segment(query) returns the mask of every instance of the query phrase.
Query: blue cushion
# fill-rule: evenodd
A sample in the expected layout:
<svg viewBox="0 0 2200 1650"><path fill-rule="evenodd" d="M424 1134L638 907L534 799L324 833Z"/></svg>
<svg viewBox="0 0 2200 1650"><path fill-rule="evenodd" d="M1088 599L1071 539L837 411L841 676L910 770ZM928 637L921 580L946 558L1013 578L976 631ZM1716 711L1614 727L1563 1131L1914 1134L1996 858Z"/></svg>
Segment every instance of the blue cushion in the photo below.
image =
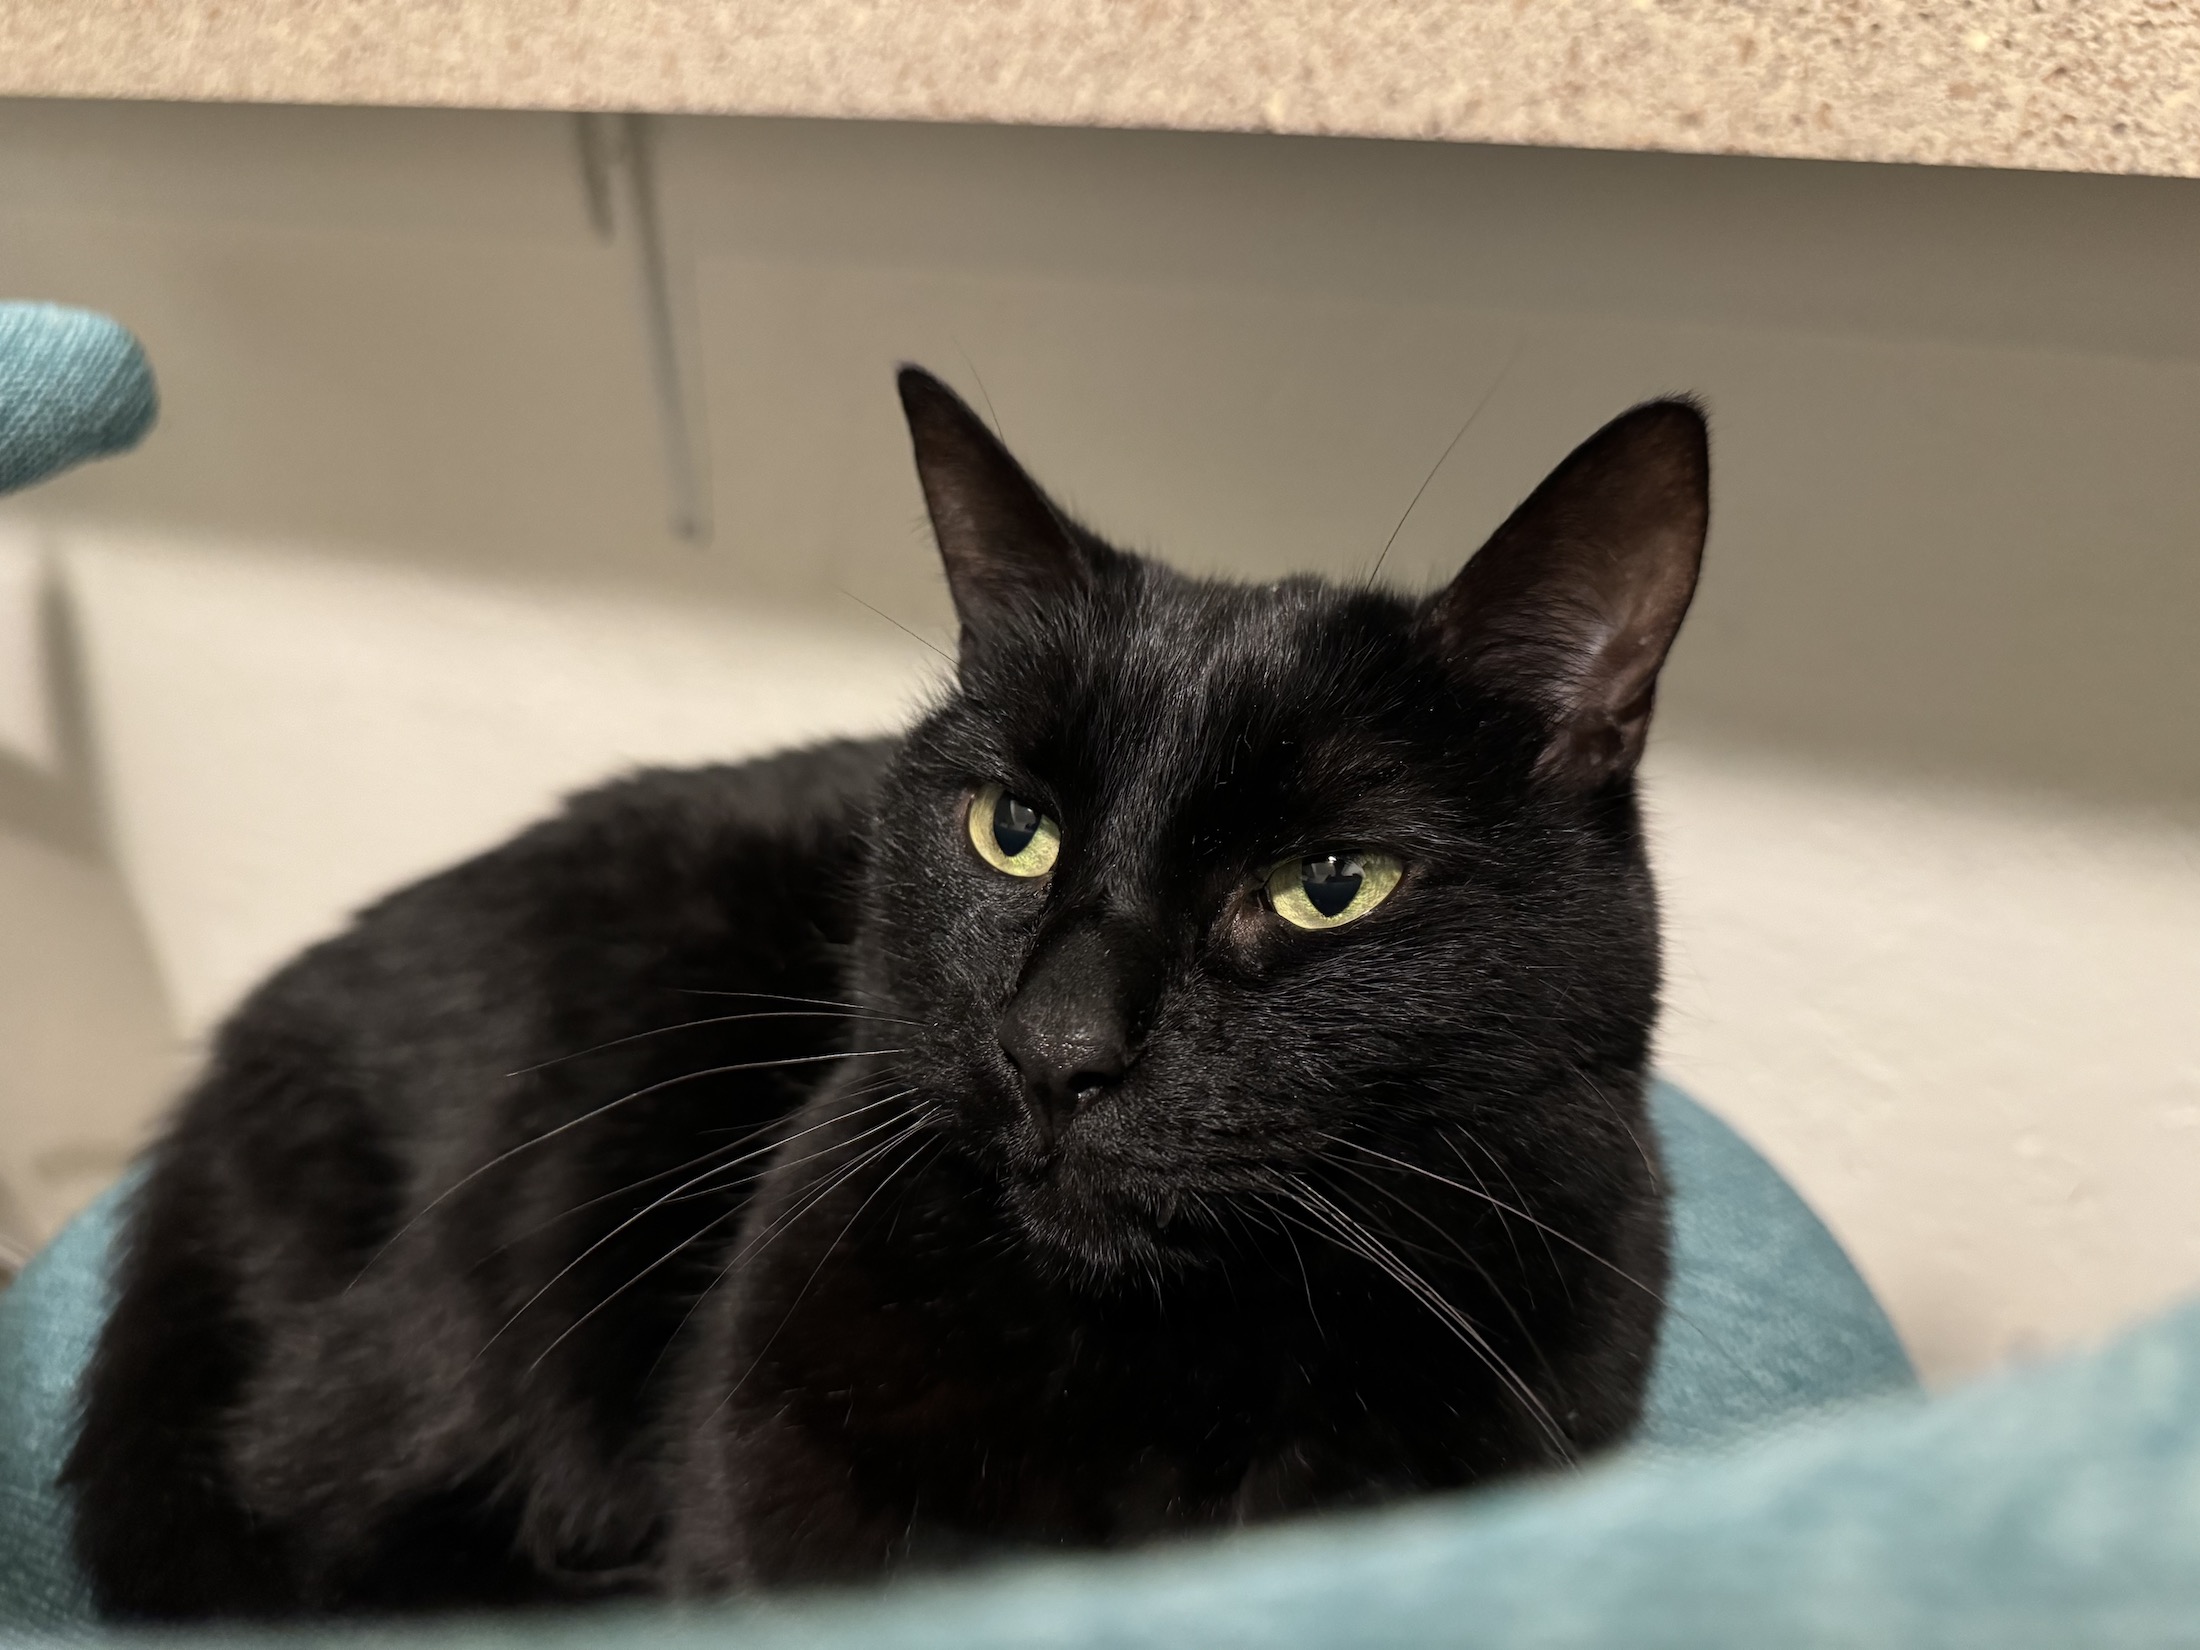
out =
<svg viewBox="0 0 2200 1650"><path fill-rule="evenodd" d="M1673 1273L1667 1292L1667 1314L1639 1441L1653 1450L1688 1450L1728 1444L1828 1406L1915 1388L1913 1369L1887 1318L1836 1240L1782 1177L1732 1129L1670 1084L1658 1083L1650 1098L1672 1196Z"/></svg>
<svg viewBox="0 0 2200 1650"><path fill-rule="evenodd" d="M17 490L71 465L133 446L151 426L157 414L157 397L151 371L134 338L110 318L48 304L0 303L0 494Z"/></svg>
<svg viewBox="0 0 2200 1650"><path fill-rule="evenodd" d="M1652 1108L1674 1196L1674 1267L1667 1322L1642 1435L1644 1449L1666 1454L1728 1444L1815 1411L1914 1386L1914 1376L1889 1323L1837 1244L1773 1169L1725 1125L1668 1084L1656 1086ZM107 1194L42 1253L0 1303L0 1402L12 1410L0 1430L0 1629L68 1628L88 1619L83 1588L68 1564L63 1508L52 1486L70 1438L70 1400L105 1309L108 1251L128 1194L127 1184ZM1435 1527L1450 1528L1458 1509L1446 1501Z"/></svg>
<svg viewBox="0 0 2200 1650"><path fill-rule="evenodd" d="M72 1398L106 1310L109 1246L125 1192L118 1186L89 1209L38 1255L0 1299L0 1630L58 1626L89 1619L89 1602L68 1553L65 1511L53 1486L73 1437Z"/></svg>

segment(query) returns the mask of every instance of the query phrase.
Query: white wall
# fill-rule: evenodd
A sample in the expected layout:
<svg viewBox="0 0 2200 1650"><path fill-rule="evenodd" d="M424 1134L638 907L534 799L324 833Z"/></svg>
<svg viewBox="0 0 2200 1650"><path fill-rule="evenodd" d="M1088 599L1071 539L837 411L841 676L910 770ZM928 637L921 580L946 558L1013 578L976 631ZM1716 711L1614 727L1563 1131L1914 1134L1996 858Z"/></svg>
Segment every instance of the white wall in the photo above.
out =
<svg viewBox="0 0 2200 1650"><path fill-rule="evenodd" d="M1660 1049L1664 1067L1736 1122L1794 1176L1879 1289L1923 1370L1939 1379L2096 1335L2200 1286L2200 1042L2200 833L2029 793L1927 782L1890 783L1750 752L1665 741L1649 764L1649 794L1669 923L1669 993Z"/></svg>
<svg viewBox="0 0 2200 1650"><path fill-rule="evenodd" d="M74 533L55 541L76 614L114 848L140 909L179 1030L199 1038L266 972L371 897L514 833L571 791L639 765L734 759L820 738L887 731L907 721L943 665L913 640L762 603L675 604L597 585L453 577L307 553Z"/></svg>
<svg viewBox="0 0 2200 1650"><path fill-rule="evenodd" d="M1416 584L1443 575L1575 438L1642 394L1696 388L1714 410L1718 496L1707 584L1669 678L1651 776L1674 939L1666 1064L1771 1150L1850 1242L1929 1370L1944 1376L2094 1332L2200 1282L2200 1231L2183 1191L2200 1165L2200 1070L2187 1010L2200 984L2200 654L2200 467L2189 460L2200 417L2200 193L2189 183L1295 141L697 121L660 129L688 347L704 381L719 535L702 551L672 541L623 252L590 237L566 123L548 117L0 104L0 288L110 307L148 338L168 402L151 445L18 502L59 558L75 624L88 782L0 793L0 824L93 792L177 1028L194 1034L261 968L374 890L506 831L563 787L637 759L725 753L897 716L937 662L885 617L944 642L944 613L887 380L892 360L915 355L992 400L1010 441L1099 526L1201 568L1364 570L1464 414L1496 382L1489 406L1398 536L1385 573ZM157 1088L150 1061L104 1083L103 1147ZM54 1108L20 1089L0 1101L26 1138ZM82 901L120 906L81 833ZM54 914L7 942L35 951Z"/></svg>

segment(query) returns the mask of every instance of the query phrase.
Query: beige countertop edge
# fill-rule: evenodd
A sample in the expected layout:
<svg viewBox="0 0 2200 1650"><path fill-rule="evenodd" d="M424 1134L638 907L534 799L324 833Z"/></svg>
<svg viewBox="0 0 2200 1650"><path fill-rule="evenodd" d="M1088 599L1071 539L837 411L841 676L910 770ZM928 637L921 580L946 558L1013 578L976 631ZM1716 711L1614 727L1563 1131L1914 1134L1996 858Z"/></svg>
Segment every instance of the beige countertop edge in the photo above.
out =
<svg viewBox="0 0 2200 1650"><path fill-rule="evenodd" d="M0 0L0 95L365 105L577 109L1293 133L2200 177L2200 4L2190 0L1280 0L1226 5L1204 0L230 0L154 5L141 0Z"/></svg>

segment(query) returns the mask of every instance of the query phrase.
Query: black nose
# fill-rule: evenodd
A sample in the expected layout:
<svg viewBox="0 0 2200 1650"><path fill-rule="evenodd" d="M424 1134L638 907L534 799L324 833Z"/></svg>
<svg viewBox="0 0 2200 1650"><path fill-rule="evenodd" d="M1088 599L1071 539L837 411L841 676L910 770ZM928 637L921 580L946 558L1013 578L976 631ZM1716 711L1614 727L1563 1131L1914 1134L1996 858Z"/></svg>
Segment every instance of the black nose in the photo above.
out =
<svg viewBox="0 0 2200 1650"><path fill-rule="evenodd" d="M1063 1127L1126 1072L1134 1057L1137 1025L1150 992L1150 964L1146 948L1129 930L1087 923L1043 942L997 1028L1000 1044L1021 1077L1024 1102L1043 1145L1051 1145Z"/></svg>

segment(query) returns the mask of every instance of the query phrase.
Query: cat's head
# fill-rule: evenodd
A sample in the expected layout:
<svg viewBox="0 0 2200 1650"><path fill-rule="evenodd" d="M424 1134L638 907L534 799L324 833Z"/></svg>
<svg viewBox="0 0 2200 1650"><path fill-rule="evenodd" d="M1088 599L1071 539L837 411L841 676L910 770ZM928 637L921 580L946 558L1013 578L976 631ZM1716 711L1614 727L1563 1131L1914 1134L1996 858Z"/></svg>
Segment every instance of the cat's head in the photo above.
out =
<svg viewBox="0 0 2200 1650"><path fill-rule="evenodd" d="M904 1018L905 1068L991 1175L1036 1250L1091 1278L1197 1262L1230 1240L1230 1225L1291 1208L1342 1162L1364 1178L1388 1159L1421 1164L1464 1129L1505 1168L1565 1191L1627 1181L1639 1154L1629 1136L1656 1008L1658 940L1631 787L1659 671L1693 593L1708 512L1703 417L1686 401L1655 401L1620 416L1570 455L1443 589L1421 599L1304 576L1256 586L1191 578L1108 546L1057 508L967 407L933 377L908 368L900 382L925 496L962 625L957 686L909 737L879 800L864 947L867 985Z"/></svg>

